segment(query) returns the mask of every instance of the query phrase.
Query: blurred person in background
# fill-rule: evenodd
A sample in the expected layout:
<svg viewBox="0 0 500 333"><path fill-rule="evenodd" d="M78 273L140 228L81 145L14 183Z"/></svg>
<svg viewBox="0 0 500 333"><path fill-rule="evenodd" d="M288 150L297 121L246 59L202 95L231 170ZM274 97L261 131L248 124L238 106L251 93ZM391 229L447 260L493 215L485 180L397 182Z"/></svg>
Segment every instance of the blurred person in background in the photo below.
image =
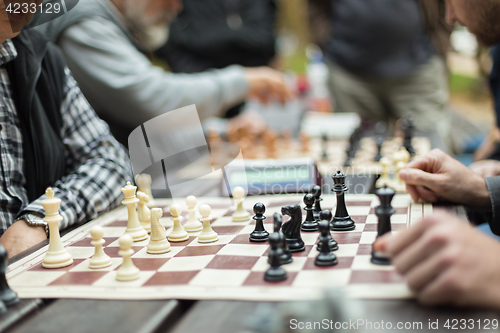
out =
<svg viewBox="0 0 500 333"><path fill-rule="evenodd" d="M122 143L127 143L129 133L138 126L157 116L180 107L195 104L202 120L212 116L222 116L227 109L242 102L251 96L264 101L274 99L284 102L289 96L282 74L267 67L246 68L237 65L197 74L176 74L168 73L153 64L146 54L164 44L168 34L168 26L182 9L182 0L83 0L71 11L47 23L39 25L35 28L60 46L65 54L69 66L85 95L98 114L108 122L115 137ZM37 24L43 17L34 18L33 26Z"/></svg>
<svg viewBox="0 0 500 333"><path fill-rule="evenodd" d="M183 0L183 10L171 24L167 43L155 52L156 56L167 62L173 73L197 73L212 69L221 69L231 65L239 65L247 67L269 66L275 55L275 42L276 4L274 0ZM239 113L244 104L240 104L227 110L226 117L232 117Z"/></svg>
<svg viewBox="0 0 500 333"><path fill-rule="evenodd" d="M330 81L333 98L339 111L359 113L362 118L373 122L382 121L391 122L412 112L418 131L436 131L446 146L451 146L449 135L451 128L449 121L447 69L445 63L446 54L449 48L449 38L452 28L445 20L445 4L443 0L309 0L310 26L314 42L321 47L330 70Z"/></svg>

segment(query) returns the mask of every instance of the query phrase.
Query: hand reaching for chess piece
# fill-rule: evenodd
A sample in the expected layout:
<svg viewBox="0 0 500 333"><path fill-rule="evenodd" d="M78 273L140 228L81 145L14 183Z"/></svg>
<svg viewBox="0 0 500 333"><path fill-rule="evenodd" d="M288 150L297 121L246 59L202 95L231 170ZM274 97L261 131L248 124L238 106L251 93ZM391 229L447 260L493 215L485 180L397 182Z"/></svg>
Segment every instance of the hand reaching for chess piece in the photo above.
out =
<svg viewBox="0 0 500 333"><path fill-rule="evenodd" d="M476 230L466 223L447 213L439 213L424 219L407 230L393 235L388 234L378 239L374 244L375 250L387 253L391 258L396 270L404 276L410 288L416 292L419 300L423 303L429 305L436 305L447 304L460 306L500 308L500 258L497 254L500 250L500 243Z"/></svg>
<svg viewBox="0 0 500 333"><path fill-rule="evenodd" d="M464 165L438 149L434 149L425 156L419 158L409 163L405 169L401 170L400 177L406 184L407 191L416 202L420 199L431 202L436 202L439 200L444 200L459 204L464 204L469 205L477 209L490 210L491 208L490 196L486 184L485 179L472 171Z"/></svg>

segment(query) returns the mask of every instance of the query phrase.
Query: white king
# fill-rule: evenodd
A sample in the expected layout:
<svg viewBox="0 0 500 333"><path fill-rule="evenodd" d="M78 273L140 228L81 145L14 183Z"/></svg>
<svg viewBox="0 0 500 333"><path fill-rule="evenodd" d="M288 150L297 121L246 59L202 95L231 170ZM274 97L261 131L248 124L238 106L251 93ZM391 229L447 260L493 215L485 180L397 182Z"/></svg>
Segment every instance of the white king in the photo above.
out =
<svg viewBox="0 0 500 333"><path fill-rule="evenodd" d="M63 220L62 216L59 213L59 208L61 203L60 199L54 197L54 192L50 186L46 191L47 198L41 202L45 210L46 214L44 221L48 224L50 236L49 241L49 248L42 261L42 266L46 268L59 268L68 266L72 264L73 260L69 252L63 246L60 238L59 227L59 222Z"/></svg>

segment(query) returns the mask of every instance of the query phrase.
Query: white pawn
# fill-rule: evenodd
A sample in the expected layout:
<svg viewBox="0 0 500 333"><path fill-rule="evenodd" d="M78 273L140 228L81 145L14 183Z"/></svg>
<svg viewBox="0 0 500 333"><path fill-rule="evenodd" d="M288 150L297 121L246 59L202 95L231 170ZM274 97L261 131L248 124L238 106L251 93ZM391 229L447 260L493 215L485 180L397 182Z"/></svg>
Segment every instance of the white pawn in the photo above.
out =
<svg viewBox="0 0 500 333"><path fill-rule="evenodd" d="M146 206L146 203L148 203L149 199L148 195L138 190L136 196L139 201L137 204L138 219L143 228L149 233L147 234L151 233L151 213L150 209Z"/></svg>
<svg viewBox="0 0 500 333"><path fill-rule="evenodd" d="M130 235L135 242L141 241L147 239L148 235L147 231L143 228L138 219L136 208L136 205L139 201L135 195L137 187L136 186L132 186L130 182L127 182L127 184L122 190L125 197L121 204L127 205L128 216L128 220L127 227L125 233Z"/></svg>
<svg viewBox="0 0 500 333"><path fill-rule="evenodd" d="M401 147L400 150L400 160L406 165L410 161L411 157L410 153L405 149L407 148Z"/></svg>
<svg viewBox="0 0 500 333"><path fill-rule="evenodd" d="M399 173L402 169L404 169L406 165L403 161L399 161L396 165L395 175L393 183L393 187L395 191L401 193L406 192L406 185L404 181L400 178Z"/></svg>
<svg viewBox="0 0 500 333"><path fill-rule="evenodd" d="M160 223L160 219L163 214L163 210L160 208L153 208L151 211L151 235L149 244L147 246L147 253L154 254L158 254L165 253L171 251L171 247L170 244L166 238L166 231L164 226Z"/></svg>
<svg viewBox="0 0 500 333"><path fill-rule="evenodd" d="M204 204L199 207L199 211L202 217L201 220L203 223L203 229L199 236L198 237L198 242L203 243L207 243L214 242L218 241L218 234L214 231L213 230L211 226L211 217L210 219L211 208L208 204Z"/></svg>
<svg viewBox="0 0 500 333"><path fill-rule="evenodd" d="M181 219L180 215L182 212L182 210L180 206L176 204L175 204L170 207L170 212L172 216L172 220L174 224L171 232L168 237L168 240L172 242L180 242L185 241L189 239L189 235L188 234L184 229L181 224Z"/></svg>
<svg viewBox="0 0 500 333"><path fill-rule="evenodd" d="M105 253L103 249L103 245L105 242L105 240L101 238L103 237L103 228L98 225L92 228L90 232L92 239L91 243L95 248L95 252L93 256L89 262L89 269L98 269L107 267L112 264L110 257Z"/></svg>
<svg viewBox="0 0 500 333"><path fill-rule="evenodd" d="M391 163L390 159L386 157L382 157L379 162L382 167L381 174L380 178L376 181L376 188L384 187L385 185L390 186L392 181L389 175L389 168L391 164Z"/></svg>
<svg viewBox="0 0 500 333"><path fill-rule="evenodd" d="M119 238L119 242L120 250L118 254L123 257L123 262L117 271L116 276L116 280L121 281L129 281L138 279L140 276L140 271L134 264L131 257L134 253L134 251L132 248L133 240L131 236L126 234Z"/></svg>
<svg viewBox="0 0 500 333"><path fill-rule="evenodd" d="M155 200L153 197L151 190L151 186L152 180L150 175L148 174L139 174L135 177L135 181L138 187L138 191L140 191L144 193L148 196L149 200L147 204L150 208L155 206Z"/></svg>
<svg viewBox="0 0 500 333"><path fill-rule="evenodd" d="M59 213L59 208L61 203L60 199L54 197L54 192L50 186L45 192L48 198L41 202L45 210L46 214L44 221L49 225L49 246L47 252L43 258L42 265L45 268L59 268L68 266L73 263L72 257L62 244L59 231L59 222L63 220L62 216Z"/></svg>
<svg viewBox="0 0 500 333"><path fill-rule="evenodd" d="M188 220L184 226L184 229L188 232L196 232L201 231L203 227L201 222L197 219L196 214L196 210L195 208L197 201L196 197L191 195L186 198L186 204L188 208L188 211L189 215Z"/></svg>
<svg viewBox="0 0 500 333"><path fill-rule="evenodd" d="M244 222L250 220L250 216L249 212L244 209L243 206L244 197L245 193L243 188L239 186L238 186L233 189L233 197L237 207L235 211L232 216L233 223L234 222ZM200 213L201 215L201 210Z"/></svg>

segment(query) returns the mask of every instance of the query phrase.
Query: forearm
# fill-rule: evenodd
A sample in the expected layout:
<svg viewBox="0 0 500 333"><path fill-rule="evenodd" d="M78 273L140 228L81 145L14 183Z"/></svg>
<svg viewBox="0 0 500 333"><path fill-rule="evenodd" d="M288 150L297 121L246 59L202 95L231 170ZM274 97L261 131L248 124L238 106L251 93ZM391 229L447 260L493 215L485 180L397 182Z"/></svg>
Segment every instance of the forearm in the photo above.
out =
<svg viewBox="0 0 500 333"><path fill-rule="evenodd" d="M243 67L235 66L227 69L199 74L170 74L155 66L126 39L105 22L93 20L70 27L57 42L62 47L72 71L84 92L93 106L108 117L117 118L126 125L135 126L166 112L188 105L196 104L201 118L220 115L221 111L244 100L249 91Z"/></svg>

